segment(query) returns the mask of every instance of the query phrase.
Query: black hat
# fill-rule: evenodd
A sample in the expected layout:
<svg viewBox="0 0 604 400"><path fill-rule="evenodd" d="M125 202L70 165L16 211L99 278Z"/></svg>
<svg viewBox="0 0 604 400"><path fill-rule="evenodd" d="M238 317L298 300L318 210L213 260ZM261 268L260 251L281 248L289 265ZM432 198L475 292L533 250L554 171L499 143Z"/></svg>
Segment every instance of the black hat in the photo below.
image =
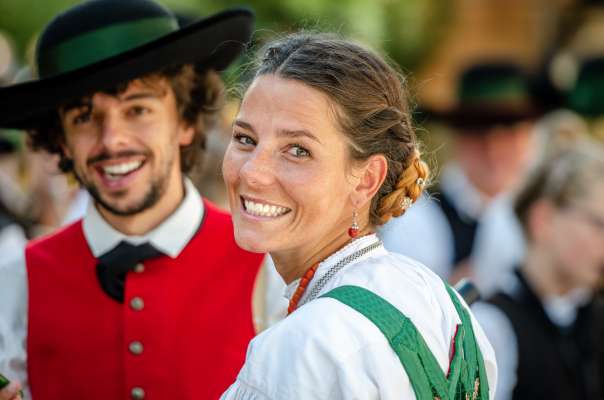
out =
<svg viewBox="0 0 604 400"><path fill-rule="evenodd" d="M168 10L151 0L87 0L54 18L42 33L36 49L37 80L0 88L0 127L17 128L34 127L40 114L56 108L67 100L74 99L120 83L129 81L169 66L191 63L210 69L221 70L227 67L244 49L251 36L253 24L253 14L248 9L233 9L216 14L180 28L175 16Z"/></svg>
<svg viewBox="0 0 604 400"><path fill-rule="evenodd" d="M444 111L428 111L427 115L443 121L460 130L486 128L496 125L509 125L523 120L536 118L540 113L531 86L529 76L517 66L506 62L495 62L474 65L462 72L457 89L457 105L451 109Z"/></svg>

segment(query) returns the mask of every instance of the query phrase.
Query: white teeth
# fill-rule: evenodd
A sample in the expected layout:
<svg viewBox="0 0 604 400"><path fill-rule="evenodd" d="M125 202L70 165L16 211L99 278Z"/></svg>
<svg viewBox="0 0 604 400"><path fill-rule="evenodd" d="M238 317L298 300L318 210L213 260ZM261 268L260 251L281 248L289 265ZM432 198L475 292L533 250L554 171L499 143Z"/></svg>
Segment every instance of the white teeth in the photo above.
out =
<svg viewBox="0 0 604 400"><path fill-rule="evenodd" d="M244 200L245 209L248 213L256 216L271 217L277 217L283 215L290 210L287 208L273 205L257 203L249 200Z"/></svg>
<svg viewBox="0 0 604 400"><path fill-rule="evenodd" d="M126 174L135 170L141 166L142 162L141 160L137 161L133 161L119 164L103 166L103 171L105 174L118 175L122 175Z"/></svg>

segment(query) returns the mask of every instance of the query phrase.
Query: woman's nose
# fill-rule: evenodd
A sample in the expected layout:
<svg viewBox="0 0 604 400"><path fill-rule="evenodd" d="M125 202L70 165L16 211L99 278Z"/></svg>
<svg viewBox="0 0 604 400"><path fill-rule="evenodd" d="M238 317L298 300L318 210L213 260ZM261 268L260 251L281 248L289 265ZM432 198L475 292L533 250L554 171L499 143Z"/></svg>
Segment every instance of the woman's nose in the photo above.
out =
<svg viewBox="0 0 604 400"><path fill-rule="evenodd" d="M240 171L241 178L250 186L268 186L274 182L276 170L270 152L257 148L244 163Z"/></svg>

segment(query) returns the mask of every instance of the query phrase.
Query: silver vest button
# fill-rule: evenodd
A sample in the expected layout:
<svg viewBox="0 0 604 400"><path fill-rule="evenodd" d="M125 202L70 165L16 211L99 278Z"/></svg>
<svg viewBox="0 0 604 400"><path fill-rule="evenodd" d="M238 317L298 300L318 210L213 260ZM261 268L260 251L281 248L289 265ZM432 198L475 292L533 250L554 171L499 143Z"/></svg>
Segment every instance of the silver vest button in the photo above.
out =
<svg viewBox="0 0 604 400"><path fill-rule="evenodd" d="M142 354L144 349L142 343L138 341L134 341L129 344L129 350L132 354L137 355L138 355Z"/></svg>
<svg viewBox="0 0 604 400"><path fill-rule="evenodd" d="M131 391L131 398L137 400L141 400L145 398L145 393L143 389L139 387L133 387Z"/></svg>
<svg viewBox="0 0 604 400"><path fill-rule="evenodd" d="M138 297L133 297L130 302L130 307L135 311L139 311L143 310L144 306L144 302L142 298Z"/></svg>

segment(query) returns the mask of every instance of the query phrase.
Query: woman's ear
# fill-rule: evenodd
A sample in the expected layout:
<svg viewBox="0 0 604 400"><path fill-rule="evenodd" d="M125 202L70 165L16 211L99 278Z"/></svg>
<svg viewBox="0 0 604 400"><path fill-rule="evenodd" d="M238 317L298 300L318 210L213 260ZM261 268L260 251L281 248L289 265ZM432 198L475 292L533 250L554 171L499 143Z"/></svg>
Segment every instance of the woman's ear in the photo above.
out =
<svg viewBox="0 0 604 400"><path fill-rule="evenodd" d="M370 156L369 159L362 163L361 167L357 171L359 179L351 194L351 199L355 208L362 208L365 204L369 203L376 194L384 181L388 170L388 163L384 155L380 154Z"/></svg>

